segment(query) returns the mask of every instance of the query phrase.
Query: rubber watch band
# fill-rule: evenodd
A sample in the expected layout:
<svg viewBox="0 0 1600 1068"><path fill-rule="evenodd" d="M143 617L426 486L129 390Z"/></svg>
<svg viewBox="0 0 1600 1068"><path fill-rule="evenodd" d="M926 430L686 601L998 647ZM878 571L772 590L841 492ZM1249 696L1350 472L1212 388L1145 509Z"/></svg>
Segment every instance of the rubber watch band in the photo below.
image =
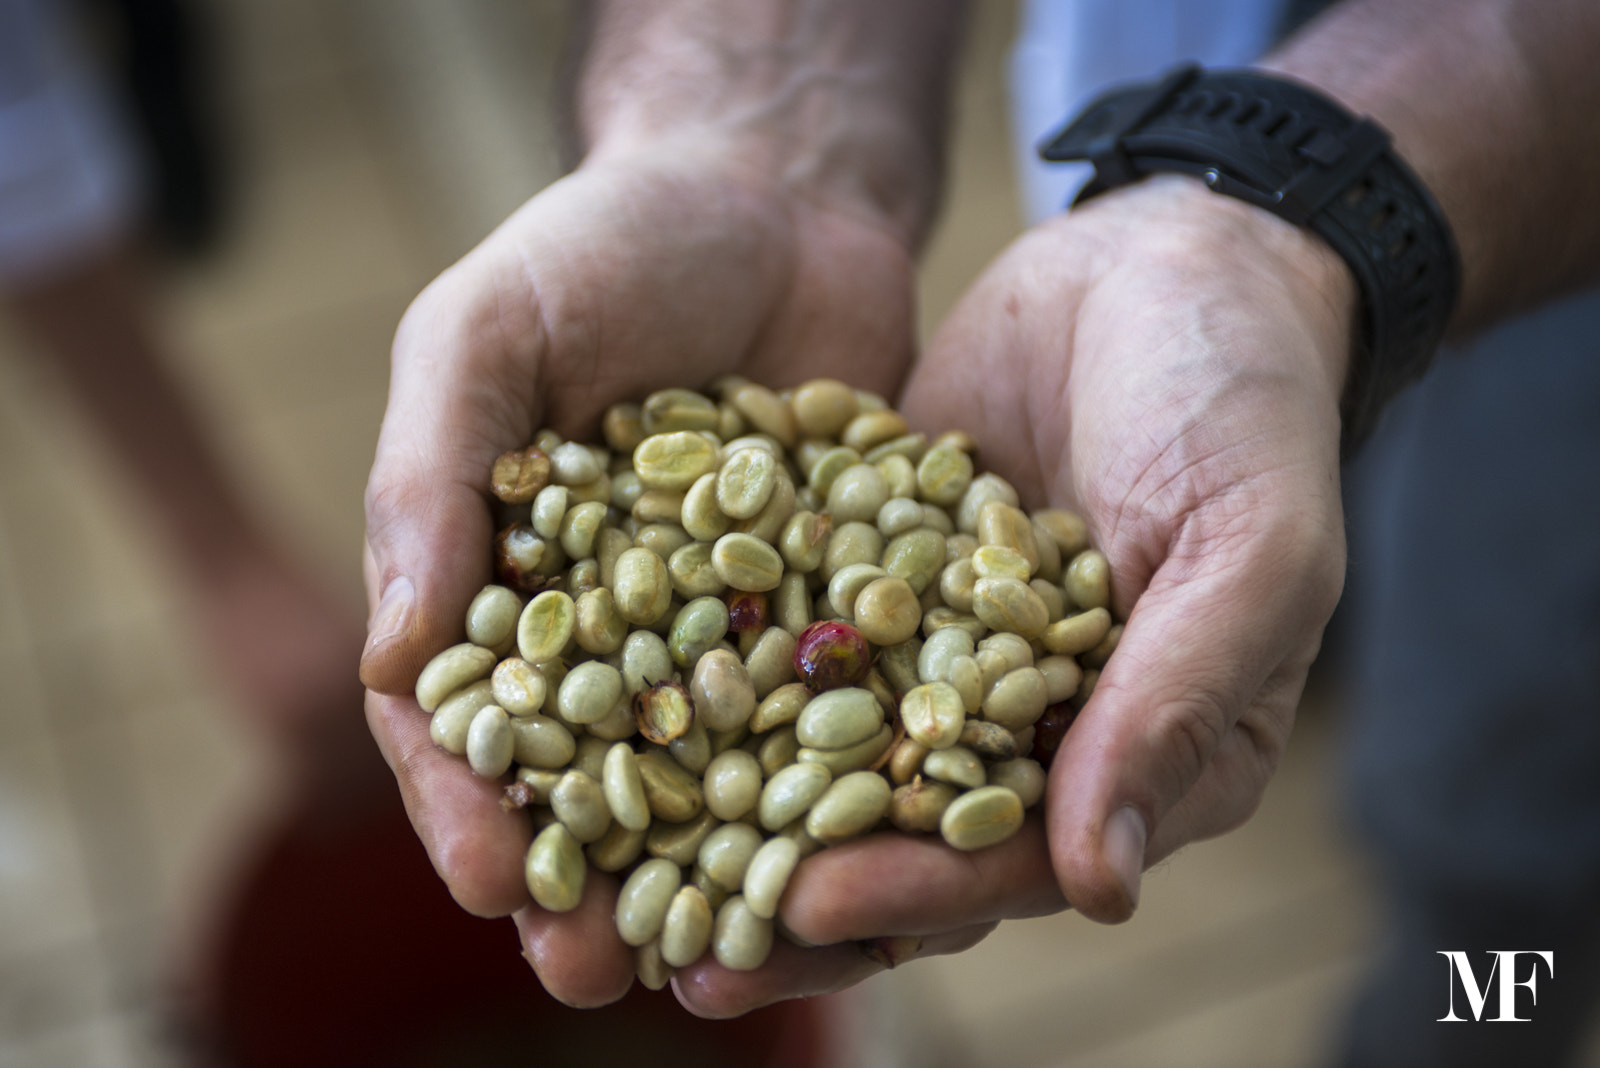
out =
<svg viewBox="0 0 1600 1068"><path fill-rule="evenodd" d="M1343 452L1347 457L1370 434L1386 402L1427 369L1445 331L1459 291L1460 268L1455 243L1444 215L1422 182L1392 150L1384 129L1296 81L1247 69L1210 70L1185 64L1156 82L1112 88L1038 148L1046 161L1089 160L1096 172L1075 203L1154 173L1184 173L1200 178L1215 192L1238 198L1315 232L1339 253L1354 273L1363 299L1365 333L1355 346L1343 400Z"/></svg>

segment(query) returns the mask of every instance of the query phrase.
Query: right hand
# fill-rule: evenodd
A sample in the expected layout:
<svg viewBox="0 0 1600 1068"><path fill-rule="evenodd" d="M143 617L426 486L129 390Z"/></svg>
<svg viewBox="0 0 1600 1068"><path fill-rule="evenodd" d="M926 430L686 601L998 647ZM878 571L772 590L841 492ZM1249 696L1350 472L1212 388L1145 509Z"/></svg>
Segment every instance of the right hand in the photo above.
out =
<svg viewBox="0 0 1600 1068"><path fill-rule="evenodd" d="M463 639L465 608L489 578L492 523L487 476L498 453L527 444L541 425L580 440L598 440L598 420L606 405L666 386L698 385L732 371L775 386L828 375L892 396L913 355L912 260L905 238L866 204L816 194L743 165L730 147L686 137L681 144L659 142L647 153L597 156L537 196L415 299L394 340L389 400L367 492L366 579L373 612L361 664L369 726L399 783L409 815L435 867L460 905L480 916L516 915L529 961L553 996L575 1005L603 1004L624 994L633 979L633 958L611 926L617 880L591 872L582 904L573 914L551 915L531 903L521 872L531 833L527 817L499 809L500 788L430 743L427 718L410 695L418 673L434 654Z"/></svg>

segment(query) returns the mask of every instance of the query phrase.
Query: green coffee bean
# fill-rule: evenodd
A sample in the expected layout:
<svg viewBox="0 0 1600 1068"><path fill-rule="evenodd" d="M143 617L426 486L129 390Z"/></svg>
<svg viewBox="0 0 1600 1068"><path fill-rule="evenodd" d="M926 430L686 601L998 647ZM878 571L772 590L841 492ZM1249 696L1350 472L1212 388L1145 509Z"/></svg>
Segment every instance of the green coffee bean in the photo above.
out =
<svg viewBox="0 0 1600 1068"><path fill-rule="evenodd" d="M984 766L976 754L962 746L953 746L945 749L930 751L924 760L922 771L925 776L965 789L973 789L985 785L987 776Z"/></svg>
<svg viewBox="0 0 1600 1068"><path fill-rule="evenodd" d="M563 719L571 723L583 725L596 723L608 714L623 698L622 679L619 670L601 661L589 661L575 666L562 681L558 689L558 710Z"/></svg>
<svg viewBox="0 0 1600 1068"><path fill-rule="evenodd" d="M550 453L551 477L553 481L568 487L592 483L601 476L602 470L591 450L580 444L569 442L559 446Z"/></svg>
<svg viewBox="0 0 1600 1068"><path fill-rule="evenodd" d="M813 437L824 438L837 437L859 411L854 390L843 383L833 379L814 379L795 389L791 403L800 432Z"/></svg>
<svg viewBox="0 0 1600 1068"><path fill-rule="evenodd" d="M712 831L700 846L697 856L698 866L716 883L730 893L740 892L747 867L763 840L759 830L745 823L727 823Z"/></svg>
<svg viewBox="0 0 1600 1068"><path fill-rule="evenodd" d="M864 457L864 461L873 465L883 477L890 498L912 498L917 491L914 461L919 458L926 443L923 435L914 434L886 443L871 450Z"/></svg>
<svg viewBox="0 0 1600 1068"><path fill-rule="evenodd" d="M710 399L692 390L677 388L670 388L657 391L649 395L640 408L640 422L644 435L651 435L683 431L715 431L719 424L718 408Z"/></svg>
<svg viewBox="0 0 1600 1068"><path fill-rule="evenodd" d="M655 817L668 823L682 823L698 816L704 808L703 792L698 779L662 752L646 751L636 755L636 764L649 808Z"/></svg>
<svg viewBox="0 0 1600 1068"><path fill-rule="evenodd" d="M591 654L602 655L613 653L620 649L628 633L627 621L617 611L612 591L602 586L584 593L575 600L574 637L580 647Z"/></svg>
<svg viewBox="0 0 1600 1068"><path fill-rule="evenodd" d="M750 971L760 967L770 954L773 935L773 921L758 916L748 908L742 895L733 895L725 902L716 917L712 945L715 958L724 967L737 971Z"/></svg>
<svg viewBox="0 0 1600 1068"><path fill-rule="evenodd" d="M716 572L711 557L713 546L710 542L696 541L679 548L668 559L668 573L674 592L687 601L699 597L720 595L726 588L726 584Z"/></svg>
<svg viewBox="0 0 1600 1068"><path fill-rule="evenodd" d="M863 453L881 444L909 434L909 427L903 416L891 410L885 409L861 413L847 425L840 435L841 443Z"/></svg>
<svg viewBox="0 0 1600 1068"><path fill-rule="evenodd" d="M980 579L974 584L973 609L978 619L991 629L1015 633L1027 638L1039 637L1049 624L1048 609L1038 595L1025 583L1012 579Z"/></svg>
<svg viewBox="0 0 1600 1068"><path fill-rule="evenodd" d="M722 753L712 759L704 773L704 794L706 807L720 819L728 821L738 820L755 809L761 795L763 784L762 768L756 757L742 749L732 749ZM728 886L731 891L738 886Z"/></svg>
<svg viewBox="0 0 1600 1068"><path fill-rule="evenodd" d="M608 505L595 501L590 501L570 507L563 518L559 537L563 550L571 559L580 560L592 555L596 535L606 516Z"/></svg>
<svg viewBox="0 0 1600 1068"><path fill-rule="evenodd" d="M525 766L516 768L515 778L517 782L526 786L531 790L533 802L538 805L548 805L550 794L561 777L562 772Z"/></svg>
<svg viewBox="0 0 1600 1068"><path fill-rule="evenodd" d="M731 518L720 509L716 498L718 477L715 472L709 472L696 480L685 495L681 511L681 522L684 528L691 536L700 541L713 542L728 531L732 522Z"/></svg>
<svg viewBox="0 0 1600 1068"><path fill-rule="evenodd" d="M910 833L931 833L939 830L942 817L945 811L958 795L958 791L948 784L916 776L911 782L895 788L891 797L889 816L891 822L897 829Z"/></svg>
<svg viewBox="0 0 1600 1068"><path fill-rule="evenodd" d="M594 736L587 734L575 737L575 752L570 764L572 768L583 771L598 782L603 779L604 759L612 743Z"/></svg>
<svg viewBox="0 0 1600 1068"><path fill-rule="evenodd" d="M538 712L545 702L547 693L546 681L542 673L526 661L515 657L502 660L495 668L490 678L492 692L496 703L503 707L511 716L526 716Z"/></svg>
<svg viewBox="0 0 1600 1068"><path fill-rule="evenodd" d="M599 840L587 845L584 850L590 864L598 870L606 872L618 872L631 865L643 854L646 835L645 830L631 830L614 821Z"/></svg>
<svg viewBox="0 0 1600 1068"><path fill-rule="evenodd" d="M465 754L473 771L483 778L498 778L509 770L513 757L513 739L508 716L504 710L494 705L488 705L478 711L471 721L466 740Z"/></svg>
<svg viewBox="0 0 1600 1068"><path fill-rule="evenodd" d="M1028 666L1006 672L986 692L982 707L985 718L1013 731L1032 725L1043 713L1049 702L1047 681L1036 667Z"/></svg>
<svg viewBox="0 0 1600 1068"><path fill-rule="evenodd" d="M759 592L775 589L782 577L784 567L782 557L770 544L750 534L730 533L716 540L712 553L712 564L719 577L728 585L736 589Z"/></svg>
<svg viewBox="0 0 1600 1068"><path fill-rule="evenodd" d="M530 601L519 618L517 640L522 659L537 664L559 657L572 639L576 622L575 603L566 593L551 590L539 594Z"/></svg>
<svg viewBox="0 0 1600 1068"><path fill-rule="evenodd" d="M807 573L814 571L821 565L830 540L833 524L832 517L825 514L820 515L810 509L794 513L786 522L780 534L779 547L786 564L795 571Z"/></svg>
<svg viewBox="0 0 1600 1068"><path fill-rule="evenodd" d="M423 710L431 713L436 710L444 699L464 687L489 676L497 659L493 651L470 643L463 643L451 647L438 654L424 667L417 680L415 690L416 700Z"/></svg>
<svg viewBox="0 0 1600 1068"><path fill-rule="evenodd" d="M875 521L878 512L889 499L887 484L881 472L875 467L866 463L858 463L839 473L827 491L826 510L833 515L836 522Z"/></svg>
<svg viewBox="0 0 1600 1068"><path fill-rule="evenodd" d="M917 686L905 693L901 701L900 713L908 736L931 749L942 749L955 745L961 734L965 721L966 711L960 692L948 682L934 682Z"/></svg>
<svg viewBox="0 0 1600 1068"><path fill-rule="evenodd" d="M1124 630L1124 624L1114 624L1108 631L1104 639L1093 648L1080 655L1080 659L1084 667L1098 669L1104 667L1117 647Z"/></svg>
<svg viewBox="0 0 1600 1068"><path fill-rule="evenodd" d="M1066 567L1063 583L1067 595L1077 607L1083 609L1108 608L1110 603L1110 568L1106 557L1097 550L1087 549L1074 556Z"/></svg>
<svg viewBox="0 0 1600 1068"><path fill-rule="evenodd" d="M648 990L659 991L665 988L672 978L673 971L662 958L658 939L635 949L635 963L636 973L640 981Z"/></svg>
<svg viewBox="0 0 1600 1068"><path fill-rule="evenodd" d="M827 597L837 617L848 622L853 622L855 600L863 588L876 579L887 576L885 570L875 564L860 563L846 566L837 571L827 585Z"/></svg>
<svg viewBox="0 0 1600 1068"><path fill-rule="evenodd" d="M780 770L796 761L800 746L793 726L784 726L776 729L763 737L756 755L764 777L769 778Z"/></svg>
<svg viewBox="0 0 1600 1068"><path fill-rule="evenodd" d="M717 731L731 730L747 723L756 707L755 689L745 666L735 654L724 649L714 649L703 655L695 665L690 688L697 714L704 722L708 730Z"/></svg>
<svg viewBox="0 0 1600 1068"><path fill-rule="evenodd" d="M1017 492L1006 480L992 473L984 473L973 478L956 509L955 517L957 530L966 534L977 535L979 526L979 513L985 505L992 501L1000 501L1013 507L1019 506L1020 501Z"/></svg>
<svg viewBox="0 0 1600 1068"><path fill-rule="evenodd" d="M547 542L558 539L565 514L569 505L570 490L564 485L547 485L535 498L532 509L532 525L536 533Z"/></svg>
<svg viewBox="0 0 1600 1068"><path fill-rule="evenodd" d="M770 623L785 630L797 638L811 622L811 601L808 594L806 574L796 571L786 571L778 587L772 594L770 601Z"/></svg>
<svg viewBox="0 0 1600 1068"><path fill-rule="evenodd" d="M1008 788L1001 786L985 786L970 791L955 799L944 812L940 826L941 833L947 843L956 849L970 851L997 844L1011 837L1020 829L1024 814L1020 798Z"/></svg>
<svg viewBox="0 0 1600 1068"><path fill-rule="evenodd" d="M1077 691L1082 679L1082 671L1077 662L1068 656L1052 655L1041 658L1035 665L1045 677L1048 704L1053 704L1070 699Z"/></svg>
<svg viewBox="0 0 1600 1068"><path fill-rule="evenodd" d="M530 894L543 909L557 913L570 911L577 906L582 897L586 874L585 857L577 841L562 823L553 823L541 831L530 845L525 864L525 878Z"/></svg>
<svg viewBox="0 0 1600 1068"><path fill-rule="evenodd" d="M820 568L821 579L828 582L841 569L852 564L877 564L881 558L885 547L885 540L875 527L863 522L846 522L836 526L830 536Z"/></svg>
<svg viewBox="0 0 1600 1068"><path fill-rule="evenodd" d="M762 791L757 810L761 825L770 831L779 830L805 815L814 803L828 789L834 778L826 767L813 764L794 764L780 770L769 778Z"/></svg>
<svg viewBox="0 0 1600 1068"><path fill-rule="evenodd" d="M974 719L966 722L961 729L957 744L972 751L984 762L1008 761L1016 757L1018 750L1017 740L1012 732L996 723Z"/></svg>
<svg viewBox="0 0 1600 1068"><path fill-rule="evenodd" d="M725 398L757 431L771 436L786 449L793 447L799 436L798 424L790 406L771 390L759 385L746 382L725 394Z"/></svg>
<svg viewBox="0 0 1600 1068"><path fill-rule="evenodd" d="M970 656L974 653L976 644L972 636L965 630L954 627L944 627L930 634L922 646L918 658L918 677L924 682L948 681L951 662L956 656Z"/></svg>
<svg viewBox="0 0 1600 1068"><path fill-rule="evenodd" d="M907 641L882 648L879 653L877 666L897 692L904 693L920 683L917 671L917 663L923 644L921 639L914 636Z"/></svg>
<svg viewBox="0 0 1600 1068"><path fill-rule="evenodd" d="M673 661L665 641L659 636L648 631L634 631L627 636L621 652L621 672L626 692L630 696L651 688L658 683L671 680L673 676Z"/></svg>
<svg viewBox="0 0 1600 1068"><path fill-rule="evenodd" d="M883 712L874 696L865 689L846 687L828 691L813 698L802 711L796 723L797 737L802 746L832 749L847 748L875 736L884 722Z"/></svg>
<svg viewBox="0 0 1600 1068"><path fill-rule="evenodd" d="M880 508L875 521L880 533L891 540L924 524L924 515L923 506L912 497L893 497Z"/></svg>
<svg viewBox="0 0 1600 1068"><path fill-rule="evenodd" d="M734 520L754 518L769 500L776 485L778 462L773 453L763 448L745 448L731 454L716 475L715 495L718 508L726 515Z"/></svg>
<svg viewBox="0 0 1600 1068"><path fill-rule="evenodd" d="M887 813L892 791L887 781L873 771L856 771L845 775L834 782L812 806L806 817L805 829L814 839L825 845L834 845L858 836L873 828Z"/></svg>
<svg viewBox="0 0 1600 1068"><path fill-rule="evenodd" d="M796 645L796 637L782 628L769 627L762 632L755 646L745 659L745 667L758 700L764 699L779 687L795 679L794 656Z"/></svg>
<svg viewBox="0 0 1600 1068"><path fill-rule="evenodd" d="M610 505L620 513L629 513L643 494L647 491L629 465L625 470L611 472L611 490Z"/></svg>
<svg viewBox="0 0 1600 1068"><path fill-rule="evenodd" d="M647 626L655 623L666 614L671 604L672 586L665 561L649 549L635 547L623 552L616 561L613 590L617 609L624 619L637 626Z"/></svg>
<svg viewBox="0 0 1600 1068"><path fill-rule="evenodd" d="M975 656L957 656L950 660L946 680L957 690L967 716L975 715L979 712L985 692L983 675Z"/></svg>
<svg viewBox="0 0 1600 1068"><path fill-rule="evenodd" d="M855 599L853 614L857 628L868 641L879 646L899 644L915 636L921 622L922 612L914 589L906 579L891 575L873 580L862 589Z"/></svg>
<svg viewBox="0 0 1600 1068"><path fill-rule="evenodd" d="M727 633L729 622L728 606L719 597L703 596L691 601L679 610L673 621L667 644L672 658L679 666L692 668L703 656L718 645Z"/></svg>
<svg viewBox="0 0 1600 1068"><path fill-rule="evenodd" d="M685 733L668 742L667 748L672 757L686 770L695 775L703 775L712 757L711 747L708 733L702 721L696 718Z"/></svg>
<svg viewBox="0 0 1600 1068"><path fill-rule="evenodd" d="M569 770L552 791L550 804L557 817L578 843L589 843L601 838L611 823L612 817L599 782L582 771Z"/></svg>
<svg viewBox="0 0 1600 1068"><path fill-rule="evenodd" d="M664 562L670 560L674 553L693 542L689 534L678 524L657 523L638 527L634 539L634 547L650 550Z"/></svg>
<svg viewBox="0 0 1600 1068"><path fill-rule="evenodd" d="M676 525L681 523L685 495L681 491L649 490L641 493L629 511L636 522L641 525L664 523Z"/></svg>
<svg viewBox="0 0 1600 1068"><path fill-rule="evenodd" d="M743 892L747 906L756 916L771 920L777 913L778 904L792 874L800 859L800 847L793 839L777 837L768 840L759 847L750 859L743 876Z"/></svg>
<svg viewBox="0 0 1600 1068"><path fill-rule="evenodd" d="M514 647L516 624L522 608L522 601L515 592L503 586L486 585L474 598L469 607L466 620L467 636L473 644L492 650L497 656L503 656Z"/></svg>
<svg viewBox="0 0 1600 1068"><path fill-rule="evenodd" d="M1019 757L991 764L988 769L989 784L1007 788L1018 796L1024 809L1031 808L1043 798L1047 783L1047 777L1042 767L1035 760Z"/></svg>
<svg viewBox="0 0 1600 1068"><path fill-rule="evenodd" d="M686 867L694 863L698 851L705 839L721 823L708 811L702 811L698 816L681 823L654 822L646 835L646 852L653 857L668 859L680 867Z"/></svg>
<svg viewBox="0 0 1600 1068"><path fill-rule="evenodd" d="M602 788L607 807L618 824L630 830L642 832L647 829L651 821L651 814L647 803L634 752L626 742L618 742L609 749L604 762Z"/></svg>
<svg viewBox="0 0 1600 1068"><path fill-rule="evenodd" d="M464 755L471 723L481 709L494 703L491 683L487 680L481 680L456 691L440 703L430 720L430 738L434 744L455 755Z"/></svg>
<svg viewBox="0 0 1600 1068"><path fill-rule="evenodd" d="M687 491L699 478L715 469L718 449L703 434L692 431L677 431L650 435L643 440L633 454L633 467L642 484L648 489Z"/></svg>
<svg viewBox="0 0 1600 1068"><path fill-rule="evenodd" d="M624 942L634 947L650 942L659 935L671 902L682 884L682 875L677 865L666 859L652 858L641 863L629 876L619 891L615 912L618 933Z"/></svg>
<svg viewBox="0 0 1600 1068"><path fill-rule="evenodd" d="M958 505L972 482L974 471L971 457L959 449L946 445L935 444L924 453L916 472L919 492L924 500L940 506Z"/></svg>
<svg viewBox="0 0 1600 1068"><path fill-rule="evenodd" d="M706 896L698 886L687 885L680 888L673 898L667 910L659 941L663 963L676 967L690 965L702 955L710 944L714 923L712 908Z"/></svg>
<svg viewBox="0 0 1600 1068"><path fill-rule="evenodd" d="M984 504L979 511L977 536L981 545L1003 546L1017 551L1026 561L1030 577L1039 566L1039 555L1031 520L1016 506L1000 500L993 500Z"/></svg>
<svg viewBox="0 0 1600 1068"><path fill-rule="evenodd" d="M886 547L880 562L889 575L905 579L919 596L926 591L946 565L946 540L943 534L926 527L919 527L893 538Z"/></svg>

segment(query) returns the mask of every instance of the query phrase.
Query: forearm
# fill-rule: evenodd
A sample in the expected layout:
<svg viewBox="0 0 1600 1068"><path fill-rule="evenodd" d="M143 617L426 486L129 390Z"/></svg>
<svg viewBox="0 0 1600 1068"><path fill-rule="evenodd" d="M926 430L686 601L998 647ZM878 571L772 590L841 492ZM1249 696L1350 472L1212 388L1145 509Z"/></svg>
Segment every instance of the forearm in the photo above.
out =
<svg viewBox="0 0 1600 1068"><path fill-rule="evenodd" d="M948 75L959 35L963 0L607 0L597 5L577 94L577 126L583 149L593 158L644 151L681 151L686 138L733 150L753 174L783 183L802 196L882 217L911 248L922 240L937 204L943 157Z"/></svg>
<svg viewBox="0 0 1600 1068"><path fill-rule="evenodd" d="M1355 112L1372 116L1392 133L1396 148L1434 193L1452 226L1462 258L1463 282L1453 330L1466 331L1600 275L1600 142L1593 130L1600 109L1600 5L1585 0L1347 0L1286 43L1265 65L1309 82L1336 97Z"/></svg>

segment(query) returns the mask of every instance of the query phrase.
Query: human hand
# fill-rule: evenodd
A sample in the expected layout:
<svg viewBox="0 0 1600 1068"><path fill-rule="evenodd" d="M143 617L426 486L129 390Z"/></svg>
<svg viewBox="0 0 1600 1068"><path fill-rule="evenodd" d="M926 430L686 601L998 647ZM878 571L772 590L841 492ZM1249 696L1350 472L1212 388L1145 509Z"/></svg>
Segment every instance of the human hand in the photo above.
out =
<svg viewBox="0 0 1600 1068"><path fill-rule="evenodd" d="M788 928L827 950L785 950L754 976L736 975L706 960L677 974L679 997L698 1012L738 1013L779 996L838 989L882 967L858 951L855 940L903 935L902 952L943 953L974 942L999 920L1073 908L1098 921L1117 922L1133 913L1142 869L1187 843L1237 827L1255 810L1288 737L1301 688L1342 585L1344 550L1338 472L1339 402L1354 311L1354 283L1337 257L1316 239L1254 208L1212 194L1187 179L1170 178L1119 191L1034 229L1013 245L972 288L916 366L900 408L924 429L965 428L983 445L983 465L1011 477L1028 505L1060 505L1082 512L1113 567L1117 614L1128 622L1119 647L1054 760L1044 810L1014 840L973 854L960 854L940 842L883 835L824 851L800 865L780 913Z"/></svg>
<svg viewBox="0 0 1600 1068"><path fill-rule="evenodd" d="M737 155L704 137L633 156L605 153L537 196L420 295L405 316L395 340L390 398L367 494L367 582L374 611L362 663L369 725L396 777L419 835L453 895L468 910L487 917L516 913L529 960L554 996L574 1004L599 1004L621 996L633 978L633 959L610 925L617 880L596 874L576 912L557 917L531 905L521 870L531 831L525 815L502 812L497 787L430 743L427 718L409 695L419 670L435 653L461 639L466 606L488 578L492 529L487 474L500 451L523 446L545 424L577 440L598 439L598 418L608 404L670 385L697 385L734 370L772 385L828 374L892 394L912 355L911 262L905 239L862 204L807 194L743 165Z"/></svg>

